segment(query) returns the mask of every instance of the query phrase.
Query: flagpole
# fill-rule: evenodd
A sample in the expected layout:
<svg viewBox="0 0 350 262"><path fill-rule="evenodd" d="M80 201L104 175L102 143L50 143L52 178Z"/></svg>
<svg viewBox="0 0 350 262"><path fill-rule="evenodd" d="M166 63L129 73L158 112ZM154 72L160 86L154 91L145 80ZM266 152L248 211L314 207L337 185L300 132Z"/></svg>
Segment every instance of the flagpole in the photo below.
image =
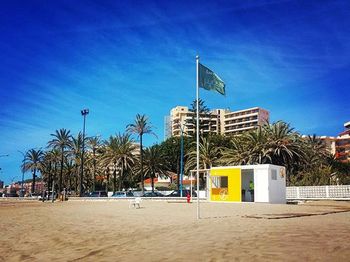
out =
<svg viewBox="0 0 350 262"><path fill-rule="evenodd" d="M197 160L196 176L197 182L197 219L200 219L199 199L199 57L197 54L196 59L196 115L197 113L196 122L196 142Z"/></svg>

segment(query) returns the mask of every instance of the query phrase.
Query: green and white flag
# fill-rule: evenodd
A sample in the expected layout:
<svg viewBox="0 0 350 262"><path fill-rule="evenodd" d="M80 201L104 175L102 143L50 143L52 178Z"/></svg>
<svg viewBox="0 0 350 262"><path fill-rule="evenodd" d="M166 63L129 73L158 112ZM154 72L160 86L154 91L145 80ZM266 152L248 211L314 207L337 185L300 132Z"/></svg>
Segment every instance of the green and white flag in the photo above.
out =
<svg viewBox="0 0 350 262"><path fill-rule="evenodd" d="M221 80L219 76L208 68L203 65L199 63L199 77L198 81L199 87L201 87L207 90L217 91L219 93L223 95L225 95L225 83Z"/></svg>

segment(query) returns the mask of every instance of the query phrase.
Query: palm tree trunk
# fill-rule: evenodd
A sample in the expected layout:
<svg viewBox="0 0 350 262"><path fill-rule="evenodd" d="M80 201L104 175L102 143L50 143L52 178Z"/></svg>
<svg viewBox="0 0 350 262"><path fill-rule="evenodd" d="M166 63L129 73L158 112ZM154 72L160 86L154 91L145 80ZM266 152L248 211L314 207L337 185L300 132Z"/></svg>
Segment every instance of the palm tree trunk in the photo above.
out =
<svg viewBox="0 0 350 262"><path fill-rule="evenodd" d="M54 171L52 177L51 186L53 189L54 191L54 186L55 180L55 178L57 182L57 162L55 162L54 167Z"/></svg>
<svg viewBox="0 0 350 262"><path fill-rule="evenodd" d="M61 168L60 173L59 188L59 195L62 190L62 185L63 171L64 155L64 149L62 146L61 153Z"/></svg>
<svg viewBox="0 0 350 262"><path fill-rule="evenodd" d="M109 179L109 175L107 172L107 177L105 185L105 190L107 194L108 192L108 183Z"/></svg>
<svg viewBox="0 0 350 262"><path fill-rule="evenodd" d="M113 174L113 195L116 191L116 169Z"/></svg>
<svg viewBox="0 0 350 262"><path fill-rule="evenodd" d="M71 191L72 183L72 174L70 174L69 177L69 191Z"/></svg>
<svg viewBox="0 0 350 262"><path fill-rule="evenodd" d="M117 175L116 163L114 163L114 167L113 178L113 195L116 191L116 173Z"/></svg>
<svg viewBox="0 0 350 262"><path fill-rule="evenodd" d="M52 175L51 174L52 164L50 161L49 164L48 175L47 188L48 192L50 190L51 180Z"/></svg>
<svg viewBox="0 0 350 262"><path fill-rule="evenodd" d="M143 149L142 142L142 134L140 134L140 170L141 182L141 186L142 196L144 193L144 183L143 166L143 151L142 147Z"/></svg>
<svg viewBox="0 0 350 262"><path fill-rule="evenodd" d="M123 167L121 167L119 179L119 189L117 190L121 191L122 189L123 175Z"/></svg>
<svg viewBox="0 0 350 262"><path fill-rule="evenodd" d="M95 148L93 151L93 180L92 191L95 191L96 183L96 174L95 176L96 166L95 152Z"/></svg>
<svg viewBox="0 0 350 262"><path fill-rule="evenodd" d="M78 181L78 169L79 171L77 164L76 166L75 170L76 168L75 173L75 191L77 195Z"/></svg>
<svg viewBox="0 0 350 262"><path fill-rule="evenodd" d="M33 170L33 174L32 189L32 193L36 192L35 191L35 183L36 169Z"/></svg>
<svg viewBox="0 0 350 262"><path fill-rule="evenodd" d="M151 179L152 193L154 192L154 175L152 175Z"/></svg>

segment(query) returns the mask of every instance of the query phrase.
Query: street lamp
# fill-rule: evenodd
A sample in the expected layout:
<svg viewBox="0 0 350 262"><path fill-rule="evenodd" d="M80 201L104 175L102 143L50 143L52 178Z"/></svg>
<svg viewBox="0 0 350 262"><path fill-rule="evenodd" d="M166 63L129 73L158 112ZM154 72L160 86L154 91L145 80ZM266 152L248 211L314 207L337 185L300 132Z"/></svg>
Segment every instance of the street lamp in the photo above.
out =
<svg viewBox="0 0 350 262"><path fill-rule="evenodd" d="M82 115L84 120L83 121L83 136L82 153L81 166L80 183L80 189L79 196L82 197L83 195L83 182L84 164L84 159L85 141L85 133L86 117L89 113L89 109L85 109L81 110L81 112Z"/></svg>

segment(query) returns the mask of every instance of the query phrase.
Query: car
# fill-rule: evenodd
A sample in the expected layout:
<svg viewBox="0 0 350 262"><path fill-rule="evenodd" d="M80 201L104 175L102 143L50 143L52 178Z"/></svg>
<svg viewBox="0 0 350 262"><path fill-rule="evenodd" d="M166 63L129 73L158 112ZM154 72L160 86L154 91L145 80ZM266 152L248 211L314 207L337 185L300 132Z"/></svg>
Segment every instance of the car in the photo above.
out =
<svg viewBox="0 0 350 262"><path fill-rule="evenodd" d="M29 193L27 197L29 198L36 199L41 199L42 198L42 194L40 193Z"/></svg>
<svg viewBox="0 0 350 262"><path fill-rule="evenodd" d="M180 197L181 195L180 196L180 191L178 190L176 190L171 193L172 194L167 195L167 197ZM188 194L191 195L191 191L189 190L182 190L182 197L186 197ZM193 189L192 191L192 197L197 197L197 195L195 191Z"/></svg>
<svg viewBox="0 0 350 262"><path fill-rule="evenodd" d="M17 193L13 192L9 193L7 193L6 192L5 197L19 197L19 195Z"/></svg>
<svg viewBox="0 0 350 262"><path fill-rule="evenodd" d="M93 191L95 192L91 192L88 196L89 197L108 197L108 196L107 192L103 191Z"/></svg>
<svg viewBox="0 0 350 262"><path fill-rule="evenodd" d="M152 192L145 192L143 195L143 197L164 197L165 195L159 192L155 191L154 192L150 191Z"/></svg>
<svg viewBox="0 0 350 262"><path fill-rule="evenodd" d="M119 192L115 192L112 196L112 197L121 198L130 197L134 197L134 194L130 191L117 191Z"/></svg>

